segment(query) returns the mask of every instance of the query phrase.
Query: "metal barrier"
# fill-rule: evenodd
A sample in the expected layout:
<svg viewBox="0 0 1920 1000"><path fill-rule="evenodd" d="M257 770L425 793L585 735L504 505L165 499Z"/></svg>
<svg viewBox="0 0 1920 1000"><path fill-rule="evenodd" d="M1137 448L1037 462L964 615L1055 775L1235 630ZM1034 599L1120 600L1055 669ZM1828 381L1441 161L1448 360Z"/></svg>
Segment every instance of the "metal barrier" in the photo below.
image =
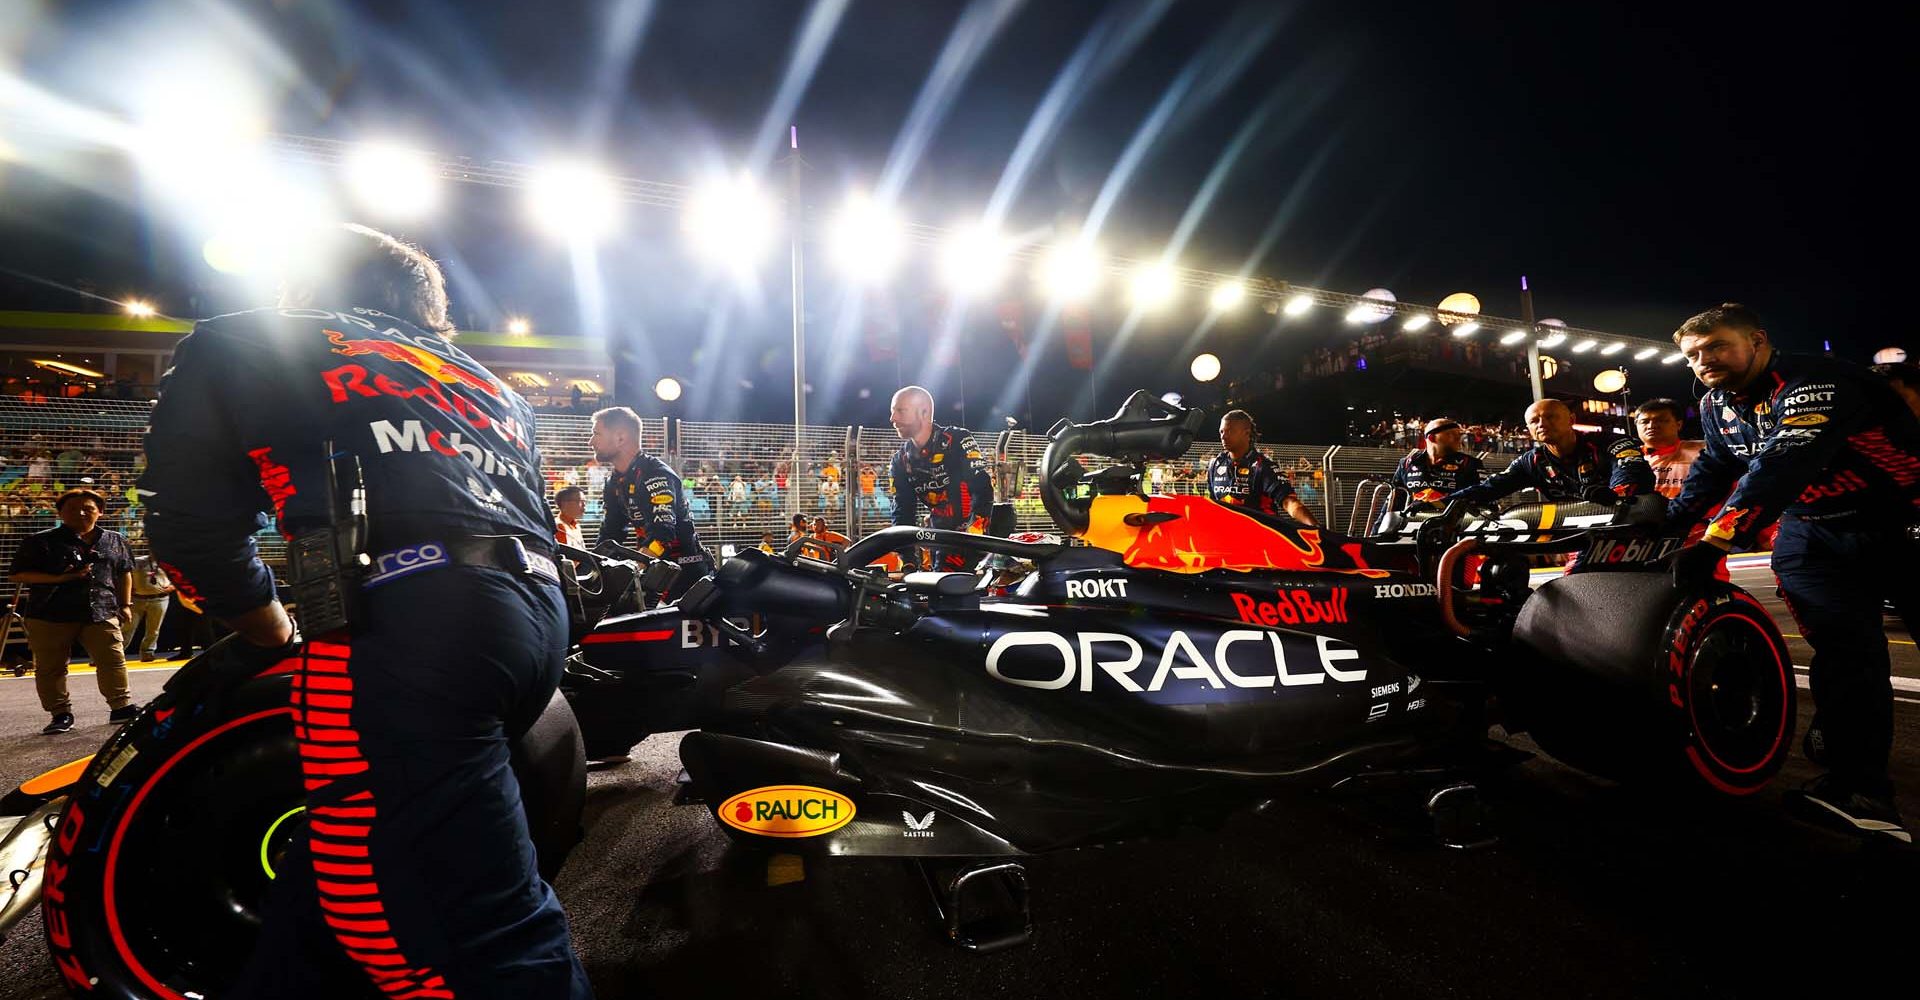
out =
<svg viewBox="0 0 1920 1000"><path fill-rule="evenodd" d="M1382 513L1402 508L1411 494L1394 480L1362 479L1356 486L1354 503L1350 509L1344 531L1350 535L1371 534L1378 523Z"/></svg>
<svg viewBox="0 0 1920 1000"><path fill-rule="evenodd" d="M694 523L715 553L758 545L768 533L776 547L785 547L792 513L824 517L830 527L855 539L892 522L890 466L901 442L893 428L810 426L801 429L800 468L795 470L793 425L677 421L651 417L642 421L643 447L666 458L682 474ZM125 532L137 553L145 551L135 480L145 464L140 441L152 403L132 400L55 400L31 404L14 397L0 397L0 554L0 574L8 569L21 537L57 524L51 502L64 489L87 484L109 497L105 526ZM1353 531L1375 522L1386 497L1363 492L1392 474L1403 450L1269 443L1260 446L1325 524ZM588 445L592 419L585 413L539 413L534 427L549 497L562 486L578 486L586 493L585 535L588 546L598 541L602 489L612 470L595 460ZM1037 434L1013 430L1002 435L976 433L976 442L994 458L996 483L1017 485L1011 497L1017 530L1054 530L1038 496L1039 467L1047 439ZM1147 466L1145 488L1165 494L1204 494L1208 464L1221 452L1218 442L1198 443L1178 461ZM276 567L284 558L284 543L271 528L258 536L263 558ZM1487 465L1498 468L1510 456L1484 455ZM1081 456L1089 469L1105 464L1100 456Z"/></svg>

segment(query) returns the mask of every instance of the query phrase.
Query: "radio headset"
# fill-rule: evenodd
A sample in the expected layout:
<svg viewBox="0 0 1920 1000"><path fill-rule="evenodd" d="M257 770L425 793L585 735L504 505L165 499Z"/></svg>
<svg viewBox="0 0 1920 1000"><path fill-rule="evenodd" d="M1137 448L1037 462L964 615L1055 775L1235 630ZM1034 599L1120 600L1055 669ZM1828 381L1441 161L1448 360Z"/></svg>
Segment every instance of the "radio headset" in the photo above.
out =
<svg viewBox="0 0 1920 1000"><path fill-rule="evenodd" d="M333 440L325 443L327 455L327 523L295 535L289 545L289 585L295 605L294 614L304 638L310 639L350 626L357 617L358 590L371 562L365 551L368 533L366 493L359 456L336 451ZM340 502L340 480L343 470L347 481L347 498L344 512Z"/></svg>

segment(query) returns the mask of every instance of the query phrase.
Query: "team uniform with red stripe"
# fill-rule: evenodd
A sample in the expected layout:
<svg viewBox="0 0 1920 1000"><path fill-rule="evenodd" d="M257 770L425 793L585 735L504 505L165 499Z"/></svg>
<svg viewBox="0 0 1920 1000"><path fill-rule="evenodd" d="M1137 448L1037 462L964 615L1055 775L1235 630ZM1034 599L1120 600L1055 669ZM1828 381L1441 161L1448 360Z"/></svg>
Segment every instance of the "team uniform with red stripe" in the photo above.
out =
<svg viewBox="0 0 1920 1000"><path fill-rule="evenodd" d="M1920 522L1920 424L1885 381L1858 367L1831 358L1777 353L1746 392L1712 389L1700 401L1705 447L1694 462L1679 497L1669 503L1669 520L1678 527L1706 522L1705 534L1740 548L1754 546L1769 525L1779 522L1771 560L1781 591L1813 651L1809 681L1817 708L1806 738L1810 755L1850 788L1876 797L1892 794L1887 770L1892 738L1891 666L1883 624L1882 602L1892 600L1911 630L1920 598L1909 529Z"/></svg>
<svg viewBox="0 0 1920 1000"><path fill-rule="evenodd" d="M149 542L179 588L225 618L268 604L276 590L253 542L269 511L288 538L328 522L328 468L339 455L357 456L366 482L371 562L352 627L306 639L287 664L294 674L292 706L306 794L306 830L281 862L260 939L230 997L382 997L398 1000L591 996L558 902L539 875L509 760L509 741L539 718L558 682L566 638L565 611L550 560L554 527L543 500L531 410L524 401L448 341L374 310L345 308L257 310L205 321L178 347L147 437L148 468L141 480ZM505 545L523 557L512 567L477 555Z"/></svg>

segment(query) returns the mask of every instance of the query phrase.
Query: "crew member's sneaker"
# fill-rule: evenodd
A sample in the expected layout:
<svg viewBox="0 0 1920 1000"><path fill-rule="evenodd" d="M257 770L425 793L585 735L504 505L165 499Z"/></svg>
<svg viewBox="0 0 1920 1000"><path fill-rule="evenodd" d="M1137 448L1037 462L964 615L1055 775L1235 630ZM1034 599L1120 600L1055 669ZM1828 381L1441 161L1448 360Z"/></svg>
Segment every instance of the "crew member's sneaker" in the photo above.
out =
<svg viewBox="0 0 1920 1000"><path fill-rule="evenodd" d="M63 733L71 731L75 723L74 716L69 712L54 714L49 724L43 728L42 732L49 735Z"/></svg>
<svg viewBox="0 0 1920 1000"><path fill-rule="evenodd" d="M1815 778L1800 789L1786 793L1789 807L1800 818L1866 836L1885 836L1910 845L1912 839L1890 799L1869 796L1848 788L1829 774Z"/></svg>
<svg viewBox="0 0 1920 1000"><path fill-rule="evenodd" d="M108 717L110 722L119 723L133 720L139 714L140 705L130 704L119 708L111 710Z"/></svg>

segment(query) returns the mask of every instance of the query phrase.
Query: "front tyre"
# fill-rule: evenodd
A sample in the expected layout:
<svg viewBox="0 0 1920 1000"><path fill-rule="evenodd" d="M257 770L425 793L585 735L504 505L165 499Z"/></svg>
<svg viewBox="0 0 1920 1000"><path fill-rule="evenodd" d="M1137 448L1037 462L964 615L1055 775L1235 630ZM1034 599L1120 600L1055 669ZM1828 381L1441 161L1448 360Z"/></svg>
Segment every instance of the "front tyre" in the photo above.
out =
<svg viewBox="0 0 1920 1000"><path fill-rule="evenodd" d="M287 673L269 673L223 689L163 693L104 747L76 787L49 850L42 909L50 952L70 992L113 998L178 998L218 994L236 978L256 938L276 868L288 844L305 829L298 752L293 737Z"/></svg>

